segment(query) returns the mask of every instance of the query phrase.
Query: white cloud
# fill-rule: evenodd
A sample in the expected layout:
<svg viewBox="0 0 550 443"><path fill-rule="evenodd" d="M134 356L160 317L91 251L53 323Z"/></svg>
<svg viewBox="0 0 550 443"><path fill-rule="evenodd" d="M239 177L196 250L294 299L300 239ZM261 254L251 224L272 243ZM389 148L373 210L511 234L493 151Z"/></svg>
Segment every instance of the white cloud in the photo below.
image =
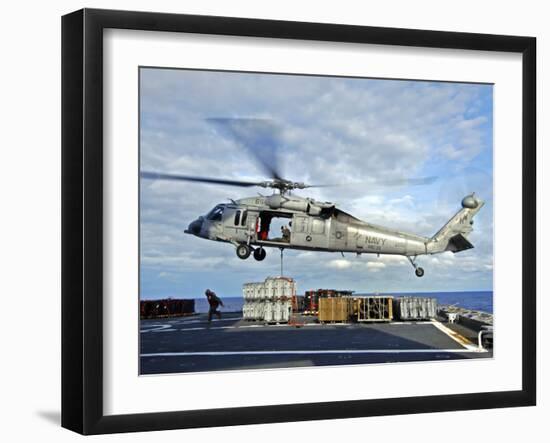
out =
<svg viewBox="0 0 550 443"><path fill-rule="evenodd" d="M398 266L403 264L407 264L409 263L406 257L395 255L381 255L378 259L380 262L384 263L389 266Z"/></svg>
<svg viewBox="0 0 550 443"><path fill-rule="evenodd" d="M328 267L334 268L337 269L346 269L350 268L354 265L351 261L343 259L335 259L337 260L332 260L328 263Z"/></svg>
<svg viewBox="0 0 550 443"><path fill-rule="evenodd" d="M371 272L377 272L386 267L386 264L382 262L372 262L368 261L366 265L367 269Z"/></svg>

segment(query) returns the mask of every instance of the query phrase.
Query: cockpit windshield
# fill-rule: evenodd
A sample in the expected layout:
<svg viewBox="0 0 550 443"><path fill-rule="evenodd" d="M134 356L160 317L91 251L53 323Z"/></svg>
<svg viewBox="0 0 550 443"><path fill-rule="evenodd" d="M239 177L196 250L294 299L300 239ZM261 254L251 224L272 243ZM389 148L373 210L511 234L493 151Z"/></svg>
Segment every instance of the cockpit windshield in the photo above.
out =
<svg viewBox="0 0 550 443"><path fill-rule="evenodd" d="M207 220L214 221L221 221L224 209L224 205L218 205L212 209L206 216Z"/></svg>

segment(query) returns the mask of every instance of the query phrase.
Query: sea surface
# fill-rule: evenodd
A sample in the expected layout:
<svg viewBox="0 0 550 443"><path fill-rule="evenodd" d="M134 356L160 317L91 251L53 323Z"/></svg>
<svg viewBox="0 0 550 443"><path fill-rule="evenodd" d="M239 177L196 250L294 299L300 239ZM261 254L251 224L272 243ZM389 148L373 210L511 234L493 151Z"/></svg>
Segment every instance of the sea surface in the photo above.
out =
<svg viewBox="0 0 550 443"><path fill-rule="evenodd" d="M439 304L446 305L455 305L460 307L489 313L493 313L493 291L464 291L462 292L433 292L411 293L390 293L394 296L413 296L432 297L437 298ZM218 293L224 304L220 311L234 312L242 310L244 299L241 297L222 297ZM195 312L202 313L208 312L208 303L206 298L195 299ZM356 295L378 295L376 294L353 294Z"/></svg>

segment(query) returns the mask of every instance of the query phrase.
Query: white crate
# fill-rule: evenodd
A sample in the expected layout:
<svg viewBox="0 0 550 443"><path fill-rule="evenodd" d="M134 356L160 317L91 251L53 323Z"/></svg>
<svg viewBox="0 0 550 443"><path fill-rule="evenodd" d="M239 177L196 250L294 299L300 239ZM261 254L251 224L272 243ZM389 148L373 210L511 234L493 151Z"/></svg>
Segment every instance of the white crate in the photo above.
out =
<svg viewBox="0 0 550 443"><path fill-rule="evenodd" d="M262 320L268 322L284 323L289 321L292 308L291 299L296 293L296 284L294 280L286 277L268 277L262 282L247 283L243 284L243 318L248 319Z"/></svg>
<svg viewBox="0 0 550 443"><path fill-rule="evenodd" d="M419 297L401 297L397 299L399 315L398 315L401 320L428 320L436 317L437 311L437 298Z"/></svg>

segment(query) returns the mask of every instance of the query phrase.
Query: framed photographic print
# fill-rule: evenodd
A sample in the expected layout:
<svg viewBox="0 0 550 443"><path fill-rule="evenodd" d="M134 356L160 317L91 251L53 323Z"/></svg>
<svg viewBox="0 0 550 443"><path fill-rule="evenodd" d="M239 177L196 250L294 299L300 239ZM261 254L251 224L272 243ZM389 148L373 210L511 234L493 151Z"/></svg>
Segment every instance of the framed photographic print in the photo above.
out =
<svg viewBox="0 0 550 443"><path fill-rule="evenodd" d="M535 405L536 398L535 275L536 240L535 77L535 38L233 18L84 9L62 17L63 186L62 426L84 434L92 434Z"/></svg>

